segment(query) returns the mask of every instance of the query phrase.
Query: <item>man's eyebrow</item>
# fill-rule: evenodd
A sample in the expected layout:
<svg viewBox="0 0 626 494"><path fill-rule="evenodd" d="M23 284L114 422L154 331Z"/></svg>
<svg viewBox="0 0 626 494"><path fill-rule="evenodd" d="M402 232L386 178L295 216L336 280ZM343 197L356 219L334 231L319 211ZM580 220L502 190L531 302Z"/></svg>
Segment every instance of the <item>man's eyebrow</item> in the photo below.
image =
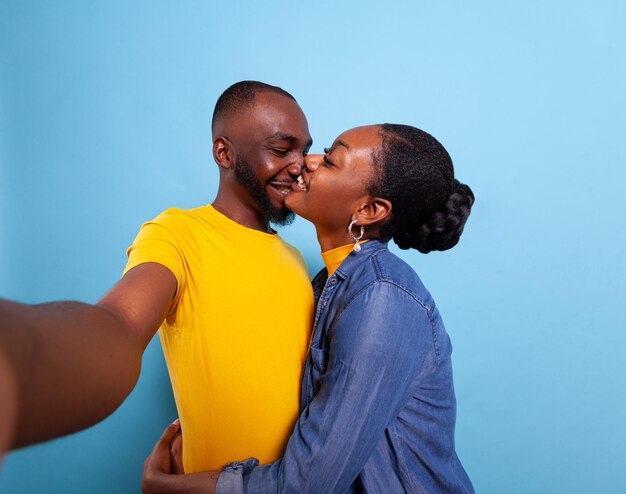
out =
<svg viewBox="0 0 626 494"><path fill-rule="evenodd" d="M280 132L276 132L268 138L268 141L279 141L283 140L288 142L293 145L299 141L298 138L292 135L286 134ZM313 142L311 138L305 143L305 147L311 148Z"/></svg>
<svg viewBox="0 0 626 494"><path fill-rule="evenodd" d="M349 150L349 146L344 142L340 140L337 140L336 142L337 146L342 146Z"/></svg>
<svg viewBox="0 0 626 494"><path fill-rule="evenodd" d="M296 137L291 135L278 132L276 132L268 138L268 140L273 141L284 140L289 142L292 143L298 140Z"/></svg>

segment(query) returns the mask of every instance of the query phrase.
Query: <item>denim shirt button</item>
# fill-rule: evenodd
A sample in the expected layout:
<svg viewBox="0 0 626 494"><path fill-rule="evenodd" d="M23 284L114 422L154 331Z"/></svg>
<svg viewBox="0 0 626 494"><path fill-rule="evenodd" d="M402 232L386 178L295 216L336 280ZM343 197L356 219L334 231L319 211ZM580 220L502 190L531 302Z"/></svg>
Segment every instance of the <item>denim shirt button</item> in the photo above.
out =
<svg viewBox="0 0 626 494"><path fill-rule="evenodd" d="M337 280L334 276L330 281L332 285L336 284Z"/></svg>
<svg viewBox="0 0 626 494"><path fill-rule="evenodd" d="M325 300L322 305L324 306L322 307L326 307L327 303L327 301Z"/></svg>

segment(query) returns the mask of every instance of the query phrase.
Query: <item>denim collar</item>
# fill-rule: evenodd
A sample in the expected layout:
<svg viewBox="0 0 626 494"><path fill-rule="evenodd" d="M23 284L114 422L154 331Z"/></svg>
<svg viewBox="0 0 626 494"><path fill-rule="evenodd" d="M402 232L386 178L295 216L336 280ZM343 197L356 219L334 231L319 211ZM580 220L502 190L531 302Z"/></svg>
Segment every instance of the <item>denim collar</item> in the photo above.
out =
<svg viewBox="0 0 626 494"><path fill-rule="evenodd" d="M362 244L359 252L352 251L337 269L333 275L343 280L347 279L355 270L359 266L373 254L381 250L387 249L387 242L383 242L378 240L371 240ZM315 296L316 302L324 287L328 278L328 273L325 267L312 279L312 284Z"/></svg>
<svg viewBox="0 0 626 494"><path fill-rule="evenodd" d="M345 279L350 276L359 265L373 254L381 250L387 249L387 243L376 240L371 240L362 244L360 252L352 251L337 269L334 273L340 278Z"/></svg>

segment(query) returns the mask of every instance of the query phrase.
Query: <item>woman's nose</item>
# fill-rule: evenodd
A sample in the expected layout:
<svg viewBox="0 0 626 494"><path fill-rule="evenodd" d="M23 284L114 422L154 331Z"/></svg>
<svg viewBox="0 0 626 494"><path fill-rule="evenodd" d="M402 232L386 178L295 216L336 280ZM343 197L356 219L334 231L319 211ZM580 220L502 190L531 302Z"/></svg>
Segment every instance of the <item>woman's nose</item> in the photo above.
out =
<svg viewBox="0 0 626 494"><path fill-rule="evenodd" d="M307 155L305 158L305 165L308 170L312 172L313 172L318 168L321 163L323 159L324 155L320 154L310 154L312 155Z"/></svg>

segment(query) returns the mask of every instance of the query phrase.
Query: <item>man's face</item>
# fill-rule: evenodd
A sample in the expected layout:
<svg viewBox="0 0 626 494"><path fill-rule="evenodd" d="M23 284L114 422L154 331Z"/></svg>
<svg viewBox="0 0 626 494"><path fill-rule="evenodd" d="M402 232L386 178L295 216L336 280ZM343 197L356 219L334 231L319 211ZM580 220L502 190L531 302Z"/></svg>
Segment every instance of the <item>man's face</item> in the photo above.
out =
<svg viewBox="0 0 626 494"><path fill-rule="evenodd" d="M301 172L306 155L312 142L305 116L296 102L285 96L270 92L261 92L256 95L255 105L240 116L241 122L229 137L236 149L235 170L235 177L247 197L241 197L242 201L250 203L252 207L273 223L286 224L292 221L294 215L284 206L284 198Z"/></svg>

